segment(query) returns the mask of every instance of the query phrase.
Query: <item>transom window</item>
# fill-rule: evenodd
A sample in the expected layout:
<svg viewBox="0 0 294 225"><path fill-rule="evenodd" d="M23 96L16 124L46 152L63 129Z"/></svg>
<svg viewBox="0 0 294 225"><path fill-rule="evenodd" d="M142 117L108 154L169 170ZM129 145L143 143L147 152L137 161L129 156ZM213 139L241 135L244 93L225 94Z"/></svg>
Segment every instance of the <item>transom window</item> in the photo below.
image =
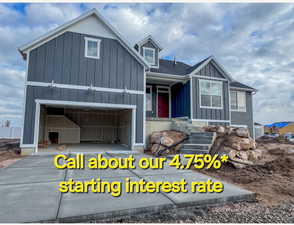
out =
<svg viewBox="0 0 294 225"><path fill-rule="evenodd" d="M101 40L100 39L96 39L87 37L85 37L85 57L97 59L101 58L100 57L100 44Z"/></svg>
<svg viewBox="0 0 294 225"><path fill-rule="evenodd" d="M202 78L200 81L199 79L200 93L200 107L203 108L209 108L222 109L222 102L223 96L222 98L223 89L223 85L221 81L203 80Z"/></svg>
<svg viewBox="0 0 294 225"><path fill-rule="evenodd" d="M143 56L147 62L151 65L155 65L155 49L153 48L143 47Z"/></svg>
<svg viewBox="0 0 294 225"><path fill-rule="evenodd" d="M152 86L146 86L146 111L152 111Z"/></svg>
<svg viewBox="0 0 294 225"><path fill-rule="evenodd" d="M230 92L231 106L231 110L233 111L237 111L246 112L246 93L241 91L232 91Z"/></svg>

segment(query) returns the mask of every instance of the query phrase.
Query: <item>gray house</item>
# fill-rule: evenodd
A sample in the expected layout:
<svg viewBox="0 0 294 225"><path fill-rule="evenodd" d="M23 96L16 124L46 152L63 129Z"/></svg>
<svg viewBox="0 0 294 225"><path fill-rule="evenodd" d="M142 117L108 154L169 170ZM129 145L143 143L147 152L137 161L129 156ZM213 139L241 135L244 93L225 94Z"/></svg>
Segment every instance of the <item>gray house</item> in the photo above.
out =
<svg viewBox="0 0 294 225"><path fill-rule="evenodd" d="M253 134L252 96L257 90L235 81L213 57L209 57L194 65L189 65L183 62L161 59L160 55L163 48L153 37L148 36L134 46L130 46L117 30L100 15L98 11L94 9L23 46L19 50L27 64L27 71L25 81L24 123L21 144L23 154L29 154L39 152L45 146L57 144L69 144L73 145L92 144L97 146L102 144L104 148L142 150L147 143L148 134L156 130L171 129L173 121L178 120L184 121L196 127L213 124L221 124L248 127Z"/></svg>

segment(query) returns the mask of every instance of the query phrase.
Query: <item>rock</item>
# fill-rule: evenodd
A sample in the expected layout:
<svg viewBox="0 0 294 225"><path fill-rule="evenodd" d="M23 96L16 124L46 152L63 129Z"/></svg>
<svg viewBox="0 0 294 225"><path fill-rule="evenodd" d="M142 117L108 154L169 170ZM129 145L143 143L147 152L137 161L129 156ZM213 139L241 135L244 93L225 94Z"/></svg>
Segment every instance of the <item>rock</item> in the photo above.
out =
<svg viewBox="0 0 294 225"><path fill-rule="evenodd" d="M253 161L257 161L261 159L262 157L262 151L258 149L252 151L248 151L248 160Z"/></svg>
<svg viewBox="0 0 294 225"><path fill-rule="evenodd" d="M151 152L154 154L158 153L157 152L166 148L165 146L171 146L185 139L188 136L184 133L179 131L174 131L164 130L166 131L154 132L150 135ZM165 154L172 153L170 152L175 153L179 151L182 145L183 144L180 144L176 146L171 148L171 149L166 151Z"/></svg>
<svg viewBox="0 0 294 225"><path fill-rule="evenodd" d="M234 129L234 132L237 136L247 138L249 137L249 132L247 128L238 128Z"/></svg>

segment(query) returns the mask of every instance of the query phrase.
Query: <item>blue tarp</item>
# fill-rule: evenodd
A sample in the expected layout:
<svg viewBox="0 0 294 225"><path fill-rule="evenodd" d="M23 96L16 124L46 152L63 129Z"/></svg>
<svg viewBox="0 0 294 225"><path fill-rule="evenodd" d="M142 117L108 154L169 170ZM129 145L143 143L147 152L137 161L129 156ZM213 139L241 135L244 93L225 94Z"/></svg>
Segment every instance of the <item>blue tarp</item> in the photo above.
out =
<svg viewBox="0 0 294 225"><path fill-rule="evenodd" d="M264 125L267 127L273 127L274 126L278 128L282 128L287 126L292 123L294 122L277 122L275 123L271 123L273 124Z"/></svg>

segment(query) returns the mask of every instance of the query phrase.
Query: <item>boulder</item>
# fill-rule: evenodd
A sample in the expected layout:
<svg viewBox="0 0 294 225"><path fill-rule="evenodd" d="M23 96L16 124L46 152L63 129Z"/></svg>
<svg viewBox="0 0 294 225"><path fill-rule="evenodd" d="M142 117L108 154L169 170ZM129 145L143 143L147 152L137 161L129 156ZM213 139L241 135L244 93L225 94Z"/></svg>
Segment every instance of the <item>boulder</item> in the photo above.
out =
<svg viewBox="0 0 294 225"><path fill-rule="evenodd" d="M234 132L235 135L239 137L248 138L249 136L249 132L247 128L235 128L233 132Z"/></svg>
<svg viewBox="0 0 294 225"><path fill-rule="evenodd" d="M150 136L151 151L154 155L155 154L159 151L164 149L168 146L171 146L175 144L184 140L188 136L184 133L179 131L174 131L164 130L166 131L153 132ZM167 154L171 152L174 153L178 152L182 146L182 144L180 144L173 147L169 150L165 152Z"/></svg>

